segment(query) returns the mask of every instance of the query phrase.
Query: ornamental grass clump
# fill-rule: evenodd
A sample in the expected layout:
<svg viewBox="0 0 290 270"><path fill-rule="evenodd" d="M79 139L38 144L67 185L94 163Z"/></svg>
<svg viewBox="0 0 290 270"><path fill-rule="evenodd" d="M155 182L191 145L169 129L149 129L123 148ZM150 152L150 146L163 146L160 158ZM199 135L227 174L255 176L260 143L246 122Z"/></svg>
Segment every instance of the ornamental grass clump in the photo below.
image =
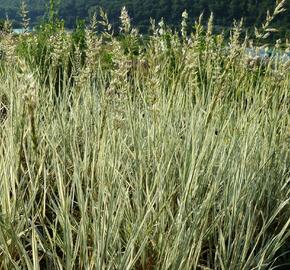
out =
<svg viewBox="0 0 290 270"><path fill-rule="evenodd" d="M89 28L79 26L75 33L69 34L60 25L56 28L46 25L35 33L17 36L6 34L0 37L1 50L12 40L15 45L14 61L9 57L1 57L0 88L0 269L176 269L216 270L287 269L290 264L290 151L290 119L289 110L290 78L289 61L281 62L270 56L266 63L252 62L247 49L256 42L242 32L242 22L235 22L229 38L215 32L213 14L205 25L202 15L194 25L194 31L190 32L187 12L183 13L179 32L172 29L162 20L158 23L152 22L152 34L145 38L134 29L125 7L121 13L120 34L114 33L105 13L101 10L100 19L94 17ZM282 51L278 41L275 51Z"/></svg>

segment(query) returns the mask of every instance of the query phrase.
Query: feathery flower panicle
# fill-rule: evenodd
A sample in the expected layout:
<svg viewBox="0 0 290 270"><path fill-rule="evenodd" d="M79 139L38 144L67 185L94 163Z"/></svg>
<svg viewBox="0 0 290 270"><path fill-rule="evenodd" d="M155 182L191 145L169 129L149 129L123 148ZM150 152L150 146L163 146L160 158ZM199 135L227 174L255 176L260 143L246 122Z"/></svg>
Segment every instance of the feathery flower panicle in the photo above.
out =
<svg viewBox="0 0 290 270"><path fill-rule="evenodd" d="M3 32L1 33L2 37L0 41L0 48L2 60L3 58L8 65L10 65L8 64L14 65L16 58L17 60L16 52L17 42L15 38L12 33L12 26L11 22L7 16L6 19L4 23Z"/></svg>
<svg viewBox="0 0 290 270"><path fill-rule="evenodd" d="M69 43L70 36L63 30L65 29L61 29L55 34L50 37L50 44L52 51L51 56L52 62L52 66L54 67L58 66L60 62L66 63L67 59L68 61L69 53Z"/></svg>
<svg viewBox="0 0 290 270"><path fill-rule="evenodd" d="M77 77L82 65L82 52L79 44L76 44L75 49L73 55L73 59L72 64L73 62L73 68L72 73L73 71L73 77L75 78Z"/></svg>
<svg viewBox="0 0 290 270"><path fill-rule="evenodd" d="M3 29L5 33L9 33L10 35L12 32L12 23L9 18L7 14L6 16L6 20L5 18Z"/></svg>
<svg viewBox="0 0 290 270"><path fill-rule="evenodd" d="M198 21L196 21L194 25L195 31L195 33L192 33L191 38L191 39L193 42L194 43L199 43L200 39L200 37L202 34L204 30L204 28L202 22L203 16L203 12L199 17Z"/></svg>
<svg viewBox="0 0 290 270"><path fill-rule="evenodd" d="M128 14L128 12L125 6L124 6L121 11L120 19L121 23L120 31L126 33L124 34L129 34L129 33L131 29L131 22L130 18Z"/></svg>
<svg viewBox="0 0 290 270"><path fill-rule="evenodd" d="M96 17L96 13L94 13L90 21L90 27L89 25L90 30L94 33L96 32L98 22Z"/></svg>
<svg viewBox="0 0 290 270"><path fill-rule="evenodd" d="M98 22L96 18L96 14L94 14L91 20L90 26L85 29L85 39L86 43L85 56L85 62L83 67L81 67L81 60L82 54L79 45L77 46L74 54L75 58L75 64L73 68L73 75L75 79L77 89L81 89L82 85L86 84L87 81L91 79L95 76L94 72L100 52L102 48L103 36L97 38L96 31ZM104 18L107 16L103 14Z"/></svg>
<svg viewBox="0 0 290 270"><path fill-rule="evenodd" d="M156 23L155 19L150 18L150 29L152 32L154 37L155 36L157 35L156 27Z"/></svg>
<svg viewBox="0 0 290 270"><path fill-rule="evenodd" d="M286 3L286 0L276 0L276 6L274 11L273 16L275 16L286 11L286 8L284 8Z"/></svg>
<svg viewBox="0 0 290 270"><path fill-rule="evenodd" d="M165 33L165 25L163 17L158 24L159 27L158 32L160 36L164 35Z"/></svg>
<svg viewBox="0 0 290 270"><path fill-rule="evenodd" d="M94 65L100 52L102 43L102 37L99 38L89 30L86 30L86 37L87 47L85 51L86 55L86 65L89 65L91 68Z"/></svg>
<svg viewBox="0 0 290 270"><path fill-rule="evenodd" d="M266 19L264 23L262 23L262 26L261 31L257 30L259 29L255 27L255 36L258 40L261 39L267 39L270 35L273 32L277 32L279 31L275 28L271 28L270 25L277 15L278 15L286 11L285 7L284 9L286 2L286 0L277 0L275 8L272 14L271 14L269 10L267 12Z"/></svg>
<svg viewBox="0 0 290 270"><path fill-rule="evenodd" d="M26 2L23 0L21 1L20 14L20 15L22 19L22 23L23 33L26 34L28 33L29 29L30 22L30 18L28 16L28 11Z"/></svg>
<svg viewBox="0 0 290 270"><path fill-rule="evenodd" d="M186 9L182 14L181 30L182 38L185 40L187 38L188 18L188 14Z"/></svg>
<svg viewBox="0 0 290 270"><path fill-rule="evenodd" d="M232 31L231 32L230 40L229 44L230 50L230 57L231 59L236 57L241 49L241 45L240 38L244 22L242 18L239 22L235 21L234 22L234 26Z"/></svg>
<svg viewBox="0 0 290 270"><path fill-rule="evenodd" d="M93 65L94 67L97 58L100 52L102 43L102 37L97 37L95 32L96 26L96 25L93 18L92 24L91 22L91 27L86 29L85 32L86 44L87 46L85 51L86 57L86 64L91 71L93 70Z"/></svg>
<svg viewBox="0 0 290 270"><path fill-rule="evenodd" d="M100 13L99 11L101 19L98 22L100 25L104 27L104 31L106 32L102 33L106 36L107 36L111 37L112 33L111 34L112 29L112 25L109 22L108 18L107 13L106 14L102 8L100 8Z"/></svg>
<svg viewBox="0 0 290 270"><path fill-rule="evenodd" d="M210 17L211 18L209 18L207 26L207 38L210 38L212 36L213 30L213 23L214 17L212 11Z"/></svg>
<svg viewBox="0 0 290 270"><path fill-rule="evenodd" d="M159 34L158 42L160 46L161 51L163 52L167 51L168 47L167 49L167 42L165 37L166 33L166 26L163 17L158 24L158 36Z"/></svg>

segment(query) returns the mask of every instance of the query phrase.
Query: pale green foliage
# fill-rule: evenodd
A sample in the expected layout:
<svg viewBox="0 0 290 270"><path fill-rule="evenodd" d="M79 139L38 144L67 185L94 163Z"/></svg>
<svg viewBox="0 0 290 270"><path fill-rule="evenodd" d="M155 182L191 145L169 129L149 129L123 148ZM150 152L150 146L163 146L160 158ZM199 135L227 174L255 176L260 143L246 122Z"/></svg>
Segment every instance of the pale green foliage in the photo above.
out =
<svg viewBox="0 0 290 270"><path fill-rule="evenodd" d="M29 29L29 24L30 20L28 16L28 11L26 2L23 0L21 2L20 15L22 19L22 26L25 34L26 33L27 33Z"/></svg>
<svg viewBox="0 0 290 270"><path fill-rule="evenodd" d="M289 196L289 149L290 137L289 97L290 81L289 62L279 62L274 57L265 61L249 57L246 51L249 42L240 38L240 23L235 24L229 46L224 46L223 35L212 36L213 16L208 24L208 31L197 21L194 34L186 35L186 13L183 17L182 39L161 21L145 45L138 44L139 35L132 31L128 15L123 8L122 15L123 19L122 37L116 37L109 32L94 36L95 19L85 33L87 57L81 67L80 47L75 48L72 77L60 79L55 76L56 65L63 65L63 72L67 67L67 58L72 57L66 50L72 38L65 32L54 33L51 41L52 52L44 57L51 60L45 83L38 73L38 67L29 64L19 57L3 59L0 80L0 139L0 269L203 269L228 270L271 269L284 262L283 257L289 256L290 219ZM107 31L112 31L106 17L102 13L102 24ZM32 36L26 42L37 42Z"/></svg>

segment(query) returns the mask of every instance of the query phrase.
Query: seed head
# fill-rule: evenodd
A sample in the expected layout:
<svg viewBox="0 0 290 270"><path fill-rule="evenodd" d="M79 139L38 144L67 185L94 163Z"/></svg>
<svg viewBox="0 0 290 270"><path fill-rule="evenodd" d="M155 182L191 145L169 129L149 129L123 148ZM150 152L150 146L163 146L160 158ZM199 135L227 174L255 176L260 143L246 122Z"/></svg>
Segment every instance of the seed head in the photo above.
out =
<svg viewBox="0 0 290 270"><path fill-rule="evenodd" d="M128 34L129 33L131 29L131 25L130 18L128 14L128 12L126 8L127 7L123 7L121 11L120 19L121 23L120 31Z"/></svg>

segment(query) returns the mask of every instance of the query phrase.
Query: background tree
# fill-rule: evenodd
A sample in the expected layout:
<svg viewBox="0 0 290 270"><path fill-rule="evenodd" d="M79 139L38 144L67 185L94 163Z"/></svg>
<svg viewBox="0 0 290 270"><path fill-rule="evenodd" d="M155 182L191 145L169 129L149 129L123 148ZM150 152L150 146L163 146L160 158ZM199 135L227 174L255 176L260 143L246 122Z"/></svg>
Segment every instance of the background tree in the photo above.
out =
<svg viewBox="0 0 290 270"><path fill-rule="evenodd" d="M77 19L84 19L88 20L89 14L101 7L107 12L114 27L118 28L119 17L121 8L126 6L132 19L133 24L138 27L143 33L148 30L150 16L159 21L162 17L172 26L179 26L182 11L186 9L189 14L191 24L203 11L205 19L213 11L215 19L214 24L221 26L230 26L234 19L239 19L244 16L246 27L255 25L259 26L265 19L266 13L268 9L273 9L276 0L60 0L59 16L66 20L66 27L73 27ZM20 21L19 14L20 0L1 0L0 5L0 18L5 18L7 13L14 22ZM32 24L37 24L42 18L47 8L47 1L43 0L27 0L29 10L29 14ZM290 26L290 21L289 0L286 2L287 12L278 16L274 23L281 31L281 36L285 36L289 32Z"/></svg>

